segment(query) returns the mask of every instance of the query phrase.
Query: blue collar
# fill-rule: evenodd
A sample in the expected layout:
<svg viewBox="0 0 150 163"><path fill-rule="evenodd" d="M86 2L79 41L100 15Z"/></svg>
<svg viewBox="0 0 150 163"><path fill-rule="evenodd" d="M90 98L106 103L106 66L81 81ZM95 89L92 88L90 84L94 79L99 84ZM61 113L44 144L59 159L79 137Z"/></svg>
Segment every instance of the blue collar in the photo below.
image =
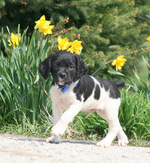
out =
<svg viewBox="0 0 150 163"><path fill-rule="evenodd" d="M71 84L69 84L65 86L64 86L58 84L59 89L60 89L64 94L66 90L67 90L70 85Z"/></svg>

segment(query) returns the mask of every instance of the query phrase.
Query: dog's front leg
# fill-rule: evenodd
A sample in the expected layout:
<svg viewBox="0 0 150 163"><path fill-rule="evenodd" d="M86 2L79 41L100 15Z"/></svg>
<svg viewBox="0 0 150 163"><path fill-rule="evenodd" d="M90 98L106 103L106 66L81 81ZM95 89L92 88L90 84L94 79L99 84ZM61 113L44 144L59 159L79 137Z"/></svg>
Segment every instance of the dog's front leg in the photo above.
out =
<svg viewBox="0 0 150 163"><path fill-rule="evenodd" d="M79 112L80 112L81 108L81 104L74 104L72 105L71 105L67 111L65 111L59 120L56 124L52 129L52 135L57 137L63 135L63 134L67 128L68 125Z"/></svg>
<svg viewBox="0 0 150 163"><path fill-rule="evenodd" d="M54 103L52 105L53 119L53 126L55 126L55 125L59 120L61 117L63 113L63 111L60 106ZM57 137L53 135L52 136L47 138L46 141L46 142L51 143L60 143L61 141L61 137L59 136Z"/></svg>

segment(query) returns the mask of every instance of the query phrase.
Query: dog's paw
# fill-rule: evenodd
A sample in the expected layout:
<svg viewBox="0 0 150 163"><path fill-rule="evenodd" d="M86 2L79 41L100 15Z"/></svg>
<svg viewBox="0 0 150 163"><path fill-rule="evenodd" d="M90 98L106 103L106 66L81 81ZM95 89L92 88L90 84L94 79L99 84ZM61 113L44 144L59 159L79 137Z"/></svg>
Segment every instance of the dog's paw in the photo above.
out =
<svg viewBox="0 0 150 163"><path fill-rule="evenodd" d="M127 137L122 138L118 139L118 144L119 146L123 146L123 147L127 146L128 142L128 141Z"/></svg>
<svg viewBox="0 0 150 163"><path fill-rule="evenodd" d="M48 137L46 140L47 143L57 143L55 144L61 143L61 138L60 137L50 136L52 137Z"/></svg>
<svg viewBox="0 0 150 163"><path fill-rule="evenodd" d="M51 131L52 131L52 135L58 137L58 136L62 136L64 133L66 129L66 127L60 123L58 124L57 124L53 127Z"/></svg>
<svg viewBox="0 0 150 163"><path fill-rule="evenodd" d="M111 144L112 143L108 140L104 139L102 140L96 144L98 147L102 147L106 148L110 146Z"/></svg>

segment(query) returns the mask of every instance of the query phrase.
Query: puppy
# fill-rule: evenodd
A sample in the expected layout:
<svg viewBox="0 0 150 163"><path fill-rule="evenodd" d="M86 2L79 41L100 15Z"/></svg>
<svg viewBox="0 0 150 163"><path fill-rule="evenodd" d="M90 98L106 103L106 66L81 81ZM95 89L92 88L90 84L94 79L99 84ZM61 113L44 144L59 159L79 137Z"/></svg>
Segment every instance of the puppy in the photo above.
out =
<svg viewBox="0 0 150 163"><path fill-rule="evenodd" d="M97 143L97 146L106 147L110 145L117 135L118 139L118 146L125 146L128 142L127 137L121 127L118 117L118 111L121 101L120 93L118 87L124 86L124 82L120 81L109 81L104 79L98 78L92 76L86 75L88 69L87 67L79 55L75 54L65 51L60 51L52 54L42 62L40 63L39 68L39 72L45 80L48 78L51 72L53 78L52 85L50 92L52 101L53 121L52 136L47 139L46 142L56 143L60 143L61 139L60 137L66 130L68 125L73 119L80 111L86 111L91 114L94 111L109 123L109 128L108 133L104 139Z"/></svg>

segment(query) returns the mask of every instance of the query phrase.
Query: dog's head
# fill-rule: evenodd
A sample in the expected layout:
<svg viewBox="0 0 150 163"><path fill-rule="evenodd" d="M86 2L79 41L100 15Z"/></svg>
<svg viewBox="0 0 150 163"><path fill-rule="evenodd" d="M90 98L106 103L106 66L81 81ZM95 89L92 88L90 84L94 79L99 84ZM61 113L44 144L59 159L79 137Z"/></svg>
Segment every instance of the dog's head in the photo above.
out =
<svg viewBox="0 0 150 163"><path fill-rule="evenodd" d="M44 77L42 78L47 79L50 73L52 74L53 78L53 84L58 84L62 86L64 86L73 82L74 82L87 73L88 69L87 67L79 55L70 53L70 52L65 51L61 51L59 52L50 54L50 56L40 63L39 68L39 73Z"/></svg>

